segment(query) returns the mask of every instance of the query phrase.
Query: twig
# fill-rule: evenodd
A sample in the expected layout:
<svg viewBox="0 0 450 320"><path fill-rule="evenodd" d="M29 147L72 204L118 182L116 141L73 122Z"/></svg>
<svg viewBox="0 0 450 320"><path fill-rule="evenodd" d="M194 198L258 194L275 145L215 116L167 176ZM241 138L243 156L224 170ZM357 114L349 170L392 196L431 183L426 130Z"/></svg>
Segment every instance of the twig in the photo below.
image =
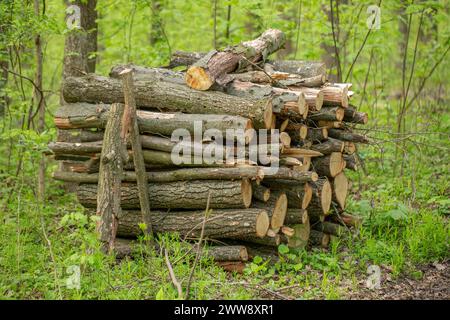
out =
<svg viewBox="0 0 450 320"><path fill-rule="evenodd" d="M196 258L195 259L189 276L186 288L186 297L187 301L189 299L190 287L195 270L197 264L201 257L202 250L202 246L201 246L204 235L205 226L206 224L207 218L209 214L209 210L211 194L211 191L209 191L208 196L206 208L201 231L199 240L197 246Z"/></svg>
<svg viewBox="0 0 450 320"><path fill-rule="evenodd" d="M178 281L175 275L171 264L169 260L167 249L164 249L165 259L166 264L169 271L169 273L171 280L178 292L178 297L179 299L183 299L183 294L181 285Z"/></svg>

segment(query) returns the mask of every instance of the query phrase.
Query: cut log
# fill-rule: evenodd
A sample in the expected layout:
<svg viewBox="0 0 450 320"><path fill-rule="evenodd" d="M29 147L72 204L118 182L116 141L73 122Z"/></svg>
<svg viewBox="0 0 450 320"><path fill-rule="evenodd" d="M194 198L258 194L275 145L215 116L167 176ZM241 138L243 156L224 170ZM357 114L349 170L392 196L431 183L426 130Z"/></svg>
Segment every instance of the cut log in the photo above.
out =
<svg viewBox="0 0 450 320"><path fill-rule="evenodd" d="M330 240L330 235L316 230L311 230L310 235L309 243L314 246L319 246L323 248L327 248L329 244Z"/></svg>
<svg viewBox="0 0 450 320"><path fill-rule="evenodd" d="M296 156L303 157L321 157L324 155L321 153L313 150L298 148L286 148L284 149L283 150L283 154L288 155L292 157L298 157Z"/></svg>
<svg viewBox="0 0 450 320"><path fill-rule="evenodd" d="M175 130L180 129L185 129L192 135L196 129L203 133L208 130L219 130L226 138L226 129L242 130L245 136L247 136L250 141L254 134L252 123L249 119L237 116L206 114L165 113L137 110L137 119L141 133L145 133L165 135L170 137ZM99 105L84 103L62 105L57 111L54 120L56 127L61 129L84 128L103 128L106 123L106 121L110 105L104 104Z"/></svg>
<svg viewBox="0 0 450 320"><path fill-rule="evenodd" d="M319 180L311 184L312 190L312 198L310 203L308 207L308 212L311 217L318 217L322 220L321 216L324 216L328 214L331 206L332 198L332 188L327 178L320 178Z"/></svg>
<svg viewBox="0 0 450 320"><path fill-rule="evenodd" d="M304 224L296 224L291 226L291 227L294 231L294 235L290 237L286 237L286 241L283 237L283 242L287 242L288 247L294 249L303 249L307 246L310 236L311 229L309 221L308 221Z"/></svg>
<svg viewBox="0 0 450 320"><path fill-rule="evenodd" d="M357 228L361 226L363 221L362 217L343 212L338 214L337 214L330 217L332 221L337 223L341 223L349 227L355 227Z"/></svg>
<svg viewBox="0 0 450 320"><path fill-rule="evenodd" d="M217 115L240 116L253 120L253 124L258 128L264 128L264 113L267 103L267 99L253 100L233 96L218 92L200 92L179 84L163 81L157 78L143 81L136 81L135 86L135 94L137 106L139 107L156 109L171 112L182 112L192 114L212 114ZM65 101L71 103L80 102L97 103L101 102L106 103L123 102L122 85L119 80L100 76L93 74L81 77L67 77L63 85L63 93ZM66 114L70 110L65 110Z"/></svg>
<svg viewBox="0 0 450 320"><path fill-rule="evenodd" d="M207 255L212 257L216 261L244 261L242 262L248 261L248 253L245 246L234 245L236 246L212 246L207 249Z"/></svg>
<svg viewBox="0 0 450 320"><path fill-rule="evenodd" d="M265 181L276 180L292 180L298 182L302 182L317 181L318 177L317 173L309 171L301 172L296 171L288 168L283 167L277 168L276 172L272 172L271 168L267 168L261 167L266 173L264 176Z"/></svg>
<svg viewBox="0 0 450 320"><path fill-rule="evenodd" d="M268 212L270 220L270 228L276 230L280 228L284 225L284 222L288 206L288 202L286 194L282 192L278 192L274 191L276 192L271 192L270 198L266 203L262 202L254 201L253 206L259 208L266 209Z"/></svg>
<svg viewBox="0 0 450 320"><path fill-rule="evenodd" d="M342 155L342 153L338 152L333 152L330 154L325 156L312 159L312 164L315 171L321 176L334 177L344 169L344 161Z"/></svg>
<svg viewBox="0 0 450 320"><path fill-rule="evenodd" d="M348 95L348 87L341 87L327 86L320 88L324 95L323 103L324 105L339 106L346 108L349 106Z"/></svg>
<svg viewBox="0 0 450 320"><path fill-rule="evenodd" d="M309 220L308 213L306 209L288 208L286 215L285 221L285 225L306 224Z"/></svg>
<svg viewBox="0 0 450 320"><path fill-rule="evenodd" d="M281 238L279 234L276 234L275 237L267 237L267 236L262 238L254 236L245 236L232 238L235 239L240 240L245 242L266 246L277 247L279 246L281 242Z"/></svg>
<svg viewBox="0 0 450 320"><path fill-rule="evenodd" d="M253 198L260 201L265 202L266 202L269 200L270 196L270 189L260 184L258 184L255 182L253 183L252 184Z"/></svg>
<svg viewBox="0 0 450 320"><path fill-rule="evenodd" d="M346 167L344 167L353 171L357 171L359 167L359 161L356 155L356 154L347 155L345 154L342 156L346 163Z"/></svg>
<svg viewBox="0 0 450 320"><path fill-rule="evenodd" d="M195 180L235 180L244 178L248 178L252 180L262 180L264 176L264 172L261 168L254 166L249 167L223 168L187 168L162 171L157 171L147 172L149 182L170 182L186 180L186 181ZM98 183L98 174L94 173L90 174L86 173L59 171L55 171L52 177L56 180L80 183ZM122 181L129 182L136 182L136 172L126 171L123 173L123 177Z"/></svg>
<svg viewBox="0 0 450 320"><path fill-rule="evenodd" d="M313 142L320 142L324 140L328 139L328 129L326 128L308 128L306 139Z"/></svg>
<svg viewBox="0 0 450 320"><path fill-rule="evenodd" d="M325 155L328 155L334 152L341 153L344 151L345 143L342 141L336 139L330 138L328 138L328 139L320 143L312 145L311 149L319 152Z"/></svg>
<svg viewBox="0 0 450 320"><path fill-rule="evenodd" d="M333 128L344 128L345 126L346 125L342 122L336 121L328 121L321 120L317 121L317 126L320 128L332 129Z"/></svg>
<svg viewBox="0 0 450 320"><path fill-rule="evenodd" d="M356 151L356 147L355 143L346 141L344 144L344 148L343 153L350 155L354 154Z"/></svg>
<svg viewBox="0 0 450 320"><path fill-rule="evenodd" d="M281 48L284 44L285 40L285 36L281 31L274 29L269 29L262 34L259 38L251 41L244 42L239 45L225 49L224 51L218 52L214 50L210 52L196 62L195 64L188 68L186 75L186 82L188 86L197 90L208 90L216 81L220 83L220 79L228 73L241 70L246 67L260 61L265 61L267 56Z"/></svg>
<svg viewBox="0 0 450 320"><path fill-rule="evenodd" d="M246 265L244 262L238 261L219 261L221 262L216 262L218 266L219 266L227 272L234 273L242 274L244 271L246 267Z"/></svg>
<svg viewBox="0 0 450 320"><path fill-rule="evenodd" d="M290 237L294 236L295 232L296 231L292 228L287 226L283 226L282 228L281 226L281 233L288 237Z"/></svg>
<svg viewBox="0 0 450 320"><path fill-rule="evenodd" d="M303 140L307 138L308 132L308 126L304 124L300 123L289 123L286 128L286 129L288 133L294 141Z"/></svg>
<svg viewBox="0 0 450 320"><path fill-rule="evenodd" d="M225 208L247 208L251 205L252 193L251 184L246 178L241 181L228 181L214 180L192 181L181 181L165 183L149 183L149 194L152 207L156 209L175 209L179 208L190 209L202 209L206 206L208 194L211 190L210 208L214 209ZM122 208L131 209L136 209L140 207L139 202L138 192L136 184L127 183L122 185L121 192L121 200ZM83 184L78 186L77 195L79 202L86 207L95 207L96 203L96 195L97 185L93 184Z"/></svg>
<svg viewBox="0 0 450 320"><path fill-rule="evenodd" d="M343 120L343 121L352 123L361 124L367 124L368 120L368 116L367 113L355 111L357 110L351 107L347 107L349 108L346 108L345 113Z"/></svg>
<svg viewBox="0 0 450 320"><path fill-rule="evenodd" d="M251 208L236 210L229 209L223 210L213 210L205 223L204 237L212 239L233 238L248 236L252 236L256 238L265 236L269 227L269 218L265 210ZM151 220L154 232L158 233L173 232L178 232L182 237L199 238L205 215L204 210L194 211L160 211L152 210ZM142 233L139 226L140 218L140 212L136 211L123 211L123 215L119 219L118 235L126 238L135 237Z"/></svg>
<svg viewBox="0 0 450 320"><path fill-rule="evenodd" d="M102 130L100 131L96 129L95 131L91 130L68 129L64 130L57 130L57 136L56 141L59 142L80 143L83 142L94 142L102 140L104 135L104 131Z"/></svg>
<svg viewBox="0 0 450 320"><path fill-rule="evenodd" d="M312 196L312 190L311 186L307 183L301 184L294 182L283 180L275 180L271 181L266 179L263 183L268 185L270 187L272 194L276 191L285 193L287 197L288 201L288 208L306 209L310 203Z"/></svg>
<svg viewBox="0 0 450 320"><path fill-rule="evenodd" d="M104 143L105 147L101 155L101 159L96 200L97 209L96 213L100 218L97 223L96 230L102 243L102 247L105 252L112 252L116 236L118 224L118 219L121 214L121 210L120 195L123 163L127 162L127 157L124 142L120 135L122 118L124 111L124 106L121 104L113 104L106 127Z"/></svg>
<svg viewBox="0 0 450 320"><path fill-rule="evenodd" d="M326 221L322 222L318 222L313 225L313 229L324 233L336 236L340 236L346 233L348 230L347 228L341 225L334 223Z"/></svg>
<svg viewBox="0 0 450 320"><path fill-rule="evenodd" d="M341 209L345 209L346 200L348 192L349 184L348 180L343 171L334 177L334 178L332 182L333 188L333 200L337 202Z"/></svg>
<svg viewBox="0 0 450 320"><path fill-rule="evenodd" d="M344 117L344 108L338 107L322 107L320 111L312 112L309 113L308 118L309 119L316 121L322 120L327 121L342 121Z"/></svg>
<svg viewBox="0 0 450 320"><path fill-rule="evenodd" d="M329 136L336 139L357 143L369 143L369 141L365 136L358 134L342 130L336 129L329 129Z"/></svg>

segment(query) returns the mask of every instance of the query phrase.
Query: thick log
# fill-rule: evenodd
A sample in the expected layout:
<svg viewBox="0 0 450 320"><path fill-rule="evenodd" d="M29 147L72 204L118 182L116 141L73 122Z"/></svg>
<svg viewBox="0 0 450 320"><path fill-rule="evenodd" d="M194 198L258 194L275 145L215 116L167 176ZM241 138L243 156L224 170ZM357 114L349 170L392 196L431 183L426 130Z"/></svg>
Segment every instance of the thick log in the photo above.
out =
<svg viewBox="0 0 450 320"><path fill-rule="evenodd" d="M206 114L165 113L137 110L137 118L140 132L145 133L165 135L170 137L175 130L180 129L186 129L191 135L194 134L196 128L202 133L210 129L220 130L225 138L227 129L243 130L245 136L248 136L247 140L251 140L254 134L252 123L249 119L238 116ZM56 112L54 120L56 127L62 129L85 128L103 128L105 125L110 105L104 104L75 103L61 106Z"/></svg>
<svg viewBox="0 0 450 320"><path fill-rule="evenodd" d="M328 138L328 139L322 142L317 144L312 144L311 149L319 152L325 155L328 155L334 152L338 152L341 153L344 151L345 143L342 141L336 139L330 138Z"/></svg>
<svg viewBox="0 0 450 320"><path fill-rule="evenodd" d="M369 141L365 136L358 134L342 130L336 129L329 129L329 136L336 139L357 143L369 143Z"/></svg>
<svg viewBox="0 0 450 320"><path fill-rule="evenodd" d="M324 96L323 101L324 101L324 105L339 106L346 108L349 106L349 99L348 101L349 93L348 88L347 86L341 87L329 86L325 86L321 88L321 92L322 91Z"/></svg>
<svg viewBox="0 0 450 320"><path fill-rule="evenodd" d="M325 156L312 159L312 163L314 171L315 171L321 176L334 177L343 170L345 166L345 162L343 159L342 153L338 152L333 152L330 154Z"/></svg>
<svg viewBox="0 0 450 320"><path fill-rule="evenodd" d="M311 201L308 207L308 211L310 218L315 217L319 217L319 220L323 220L324 216L329 214L330 209L332 200L332 188L330 183L327 178L320 178L317 182L311 183L312 191L312 196Z"/></svg>
<svg viewBox="0 0 450 320"><path fill-rule="evenodd" d="M359 167L360 164L356 154L353 154L349 155L345 154L344 153L343 158L346 164L346 167L344 167L353 171L357 171Z"/></svg>
<svg viewBox="0 0 450 320"><path fill-rule="evenodd" d="M113 104L106 127L104 142L105 146L101 156L96 203L97 208L96 213L100 218L97 223L96 230L102 243L102 247L105 252L112 252L116 236L118 224L118 218L121 214L120 194L123 163L127 161L127 157L124 142L120 135L122 118L124 111L124 106L121 104Z"/></svg>
<svg viewBox="0 0 450 320"><path fill-rule="evenodd" d="M248 236L252 236L256 238L265 236L269 227L269 218L265 210L251 208L235 210L231 209L221 210L213 210L207 218L204 231L204 237L212 239L233 238ZM172 232L176 232L185 237L199 238L205 216L204 210L194 211L162 211L152 210L151 220L154 232L159 233ZM140 220L140 212L136 211L124 211L119 220L118 235L126 238L135 237L142 233L139 226Z"/></svg>
<svg viewBox="0 0 450 320"><path fill-rule="evenodd" d="M207 251L207 255L212 257L216 261L244 261L242 262L248 261L248 254L247 250L245 246L236 245L234 246L214 246L208 247Z"/></svg>
<svg viewBox="0 0 450 320"><path fill-rule="evenodd" d="M155 79L136 81L135 86L135 93L137 107L156 109L171 112L182 112L192 114L212 114L217 115L240 116L252 120L256 128L264 128L264 113L267 103L267 99L257 100L252 100L233 96L218 92L206 91L208 92L200 92L172 82L162 81L155 77ZM122 84L119 80L100 76L93 74L81 77L70 77L66 79L63 85L63 94L66 101L70 103L80 102L97 103L101 102L106 103L123 102Z"/></svg>
<svg viewBox="0 0 450 320"><path fill-rule="evenodd" d="M246 67L260 61L265 61L267 56L281 48L284 44L285 40L285 36L281 31L274 29L269 29L263 33L260 37L254 40L241 43L240 45L230 47L220 52L214 50L210 52L196 62L195 64L188 68L186 75L186 84L192 88L199 90L208 90L216 81L220 83L220 78L231 72L241 70Z"/></svg>
<svg viewBox="0 0 450 320"><path fill-rule="evenodd" d="M348 228L344 226L334 223L326 221L322 222L318 222L316 223L312 226L314 230L320 231L324 233L336 236L340 236L344 234L348 231Z"/></svg>
<svg viewBox="0 0 450 320"><path fill-rule="evenodd" d="M343 210L345 209L346 200L348 192L349 184L349 182L344 172L342 172L337 175L336 175L332 181L333 191L333 200L337 202L340 208Z"/></svg>
<svg viewBox="0 0 450 320"><path fill-rule="evenodd" d="M285 221L285 225L306 224L309 220L309 218L307 210L305 209L292 208L288 208L286 215Z"/></svg>
<svg viewBox="0 0 450 320"><path fill-rule="evenodd" d="M59 142L80 143L83 142L93 142L102 140L104 135L104 130L94 130L96 131L91 130L69 129L64 130L57 130L57 136L56 141Z"/></svg>
<svg viewBox="0 0 450 320"><path fill-rule="evenodd" d="M292 180L298 182L304 182L317 181L318 177L317 173L310 171L301 172L288 168L283 167L279 167L276 172L273 172L268 168L261 167L266 173L264 177L265 181L276 180Z"/></svg>
<svg viewBox="0 0 450 320"><path fill-rule="evenodd" d="M282 225L283 227L288 205L288 200L286 194L282 192L272 191L267 202L263 202L253 201L253 207L265 209L267 210L269 215L270 221L270 228L274 230L278 230Z"/></svg>
<svg viewBox="0 0 450 320"><path fill-rule="evenodd" d="M321 157L324 155L321 153L313 150L298 148L287 148L283 149L283 154L288 155L292 157Z"/></svg>
<svg viewBox="0 0 450 320"><path fill-rule="evenodd" d="M260 201L265 202L266 202L269 200L270 196L270 189L262 185L255 182L252 183L253 198Z"/></svg>
<svg viewBox="0 0 450 320"><path fill-rule="evenodd" d="M313 112L309 112L308 119L315 121L323 120L326 121L342 121L344 117L344 108L338 107L324 107L319 111Z"/></svg>
<svg viewBox="0 0 450 320"><path fill-rule="evenodd" d="M288 201L288 207L291 208L302 209L306 209L310 203L312 195L312 190L311 186L307 183L302 184L295 182L283 180L275 180L271 181L266 179L263 183L270 187L272 193L276 191L285 193L287 197Z"/></svg>
<svg viewBox="0 0 450 320"><path fill-rule="evenodd" d="M262 180L264 176L264 172L261 168L254 166L249 167L211 168L187 168L162 171L155 171L147 172L149 182L166 182L198 180L234 180L246 178L253 180ZM62 171L57 171L53 173L53 178L56 180L80 183L98 183L98 174L94 173L90 174L86 173L70 172ZM123 175L122 181L127 182L136 182L136 173L131 171L124 171L122 177Z"/></svg>
<svg viewBox="0 0 450 320"><path fill-rule="evenodd" d="M214 180L192 181L181 181L165 183L149 183L149 194L152 207L156 209L175 209L179 208L188 209L202 209L206 207L208 193L211 191L210 208L214 209L229 208L247 208L251 205L252 193L251 183L246 178L241 181L228 181ZM127 183L122 185L121 192L121 200L122 208L127 209L136 209L140 207L137 187L136 184ZM97 185L93 184L83 184L78 186L77 195L79 202L86 207L95 207Z"/></svg>
<svg viewBox="0 0 450 320"><path fill-rule="evenodd" d="M313 142L320 142L324 140L328 139L328 129L326 128L308 128L306 139Z"/></svg>

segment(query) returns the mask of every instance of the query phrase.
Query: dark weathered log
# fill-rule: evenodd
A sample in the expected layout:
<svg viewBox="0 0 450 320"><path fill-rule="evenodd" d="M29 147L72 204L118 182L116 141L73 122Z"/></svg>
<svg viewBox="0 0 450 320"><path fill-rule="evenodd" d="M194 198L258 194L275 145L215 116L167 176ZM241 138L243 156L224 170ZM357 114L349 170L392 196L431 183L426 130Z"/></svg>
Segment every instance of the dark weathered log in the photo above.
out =
<svg viewBox="0 0 450 320"><path fill-rule="evenodd" d="M312 228L315 230L320 231L324 233L336 236L340 236L346 233L349 230L346 227L338 224L326 221L322 222L318 222L314 224L313 224Z"/></svg>
<svg viewBox="0 0 450 320"><path fill-rule="evenodd" d="M251 205L252 191L251 185L246 178L241 181L210 180L196 181L181 181L165 183L149 183L149 194L152 207L156 209L175 209L179 208L188 209L201 209L206 207L208 193L211 191L210 208L247 208ZM121 192L121 200L122 208L131 209L136 209L140 207L137 187L136 184L127 183L122 185ZM93 184L83 184L78 187L77 194L78 199L81 204L86 207L95 207L97 185Z"/></svg>
<svg viewBox="0 0 450 320"><path fill-rule="evenodd" d="M319 157L312 159L312 163L314 171L315 171L321 176L334 177L343 170L345 165L345 161L343 160L342 153L338 152L332 152L332 153L323 157Z"/></svg>
<svg viewBox="0 0 450 320"><path fill-rule="evenodd" d="M328 138L328 139L322 142L317 144L312 144L311 149L319 152L325 155L328 155L334 152L338 152L342 153L344 149L345 143L342 141L336 139L330 138Z"/></svg>
<svg viewBox="0 0 450 320"><path fill-rule="evenodd" d="M347 141L344 144L344 148L343 153L350 155L354 154L356 151L356 147L355 143Z"/></svg>
<svg viewBox="0 0 450 320"><path fill-rule="evenodd" d="M329 136L333 138L345 141L348 141L356 143L369 143L369 141L365 136L358 134L342 130L336 129L329 129Z"/></svg>
<svg viewBox="0 0 450 320"><path fill-rule="evenodd" d="M181 66L185 66L187 67L193 64L206 55L206 53L204 52L194 52L178 51L174 51L176 52L172 53L170 62L168 68L173 68Z"/></svg>
<svg viewBox="0 0 450 320"><path fill-rule="evenodd" d="M323 120L326 121L342 121L344 117L344 108L338 107L322 107L320 111L312 112L308 113L308 118L315 121Z"/></svg>
<svg viewBox="0 0 450 320"><path fill-rule="evenodd" d="M367 113L362 112L358 112L355 108L351 107L347 107L349 108L345 108L345 112L344 116L343 121L352 123L361 124L367 124L368 120L368 116Z"/></svg>
<svg viewBox="0 0 450 320"><path fill-rule="evenodd" d="M173 112L183 112L191 114L207 114L236 116L240 116L252 119L256 128L264 128L264 113L267 103L267 99L257 100L252 100L233 96L218 92L209 91L205 92L200 92L179 84L163 81L157 78L135 82L135 92L136 103L138 107L149 108ZM92 74L82 77L70 77L66 79L63 85L63 94L66 101L71 103L78 102L98 103L101 102L106 103L123 102L122 84L116 79L99 76L94 74Z"/></svg>
<svg viewBox="0 0 450 320"><path fill-rule="evenodd" d="M310 234L309 243L314 246L319 246L323 248L327 248L329 244L330 240L330 235L316 230L311 230Z"/></svg>
<svg viewBox="0 0 450 320"><path fill-rule="evenodd" d="M264 176L264 172L261 168L254 166L249 167L211 168L188 168L147 172L149 182L167 182L197 180L233 180L245 178L248 178L252 180L262 180ZM98 183L98 173L84 173L60 171L53 172L53 178L56 180L80 183ZM136 172L128 171L123 172L123 177L122 181L127 182L136 182Z"/></svg>
<svg viewBox="0 0 450 320"><path fill-rule="evenodd" d="M207 114L164 113L138 110L137 116L140 132L155 134L165 135L170 137L175 130L180 129L185 129L192 135L196 129L203 133L209 129L219 130L225 138L227 129L242 130L248 141L252 138L254 134L252 124L249 119L238 116ZM61 106L56 112L54 121L56 126L61 129L86 128L103 128L105 124L110 105L104 104L75 103Z"/></svg>
<svg viewBox="0 0 450 320"><path fill-rule="evenodd" d="M345 128L345 124L344 122L334 121L330 121L320 120L318 121L317 122L317 127L322 128L330 129L335 128Z"/></svg>
<svg viewBox="0 0 450 320"><path fill-rule="evenodd" d="M328 139L328 129L326 128L308 128L308 130L306 138L309 141L316 142L320 142L324 140Z"/></svg>
<svg viewBox="0 0 450 320"><path fill-rule="evenodd" d="M281 242L281 238L279 234L277 234L273 237L270 237L266 236L262 238L254 236L244 236L233 238L234 239L240 240L246 242L265 246L278 247L278 246Z"/></svg>
<svg viewBox="0 0 450 320"><path fill-rule="evenodd" d="M213 50L200 59L186 71L186 83L192 88L199 90L208 90L216 81L220 83L221 78L228 73L241 70L246 67L260 61L265 61L267 56L281 48L284 44L285 40L285 36L281 31L274 29L269 29L263 33L260 37L254 40L241 43L241 44L228 48L220 52Z"/></svg>
<svg viewBox="0 0 450 320"><path fill-rule="evenodd" d="M265 202L266 202L269 200L270 196L270 189L267 188L260 184L258 184L255 182L253 183L252 184L253 198L260 201Z"/></svg>
<svg viewBox="0 0 450 320"><path fill-rule="evenodd" d="M346 164L346 169L349 169L353 171L357 171L359 167L360 164L356 154L352 154L350 155L345 154L344 153L343 158Z"/></svg>
<svg viewBox="0 0 450 320"><path fill-rule="evenodd" d="M337 202L341 209L345 209L346 200L348 192L349 187L349 183L347 178L344 173L345 172L342 172L337 175L336 175L332 181L333 189L333 200Z"/></svg>
<svg viewBox="0 0 450 320"><path fill-rule="evenodd" d="M308 126L304 124L300 123L289 123L286 128L286 129L288 133L294 141L305 140L308 134Z"/></svg>
<svg viewBox="0 0 450 320"><path fill-rule="evenodd" d="M319 217L319 220L323 220L322 216L323 217L329 213L331 205L332 199L332 188L327 178L320 178L319 180L310 184L312 188L312 198L310 203L308 207L308 211L310 218L315 217Z"/></svg>
<svg viewBox="0 0 450 320"><path fill-rule="evenodd" d="M204 237L213 239L234 238L247 236L260 237L264 237L269 227L269 218L265 210L251 208L235 210L231 209L221 210L213 210L207 218L204 233ZM162 211L152 210L151 221L155 233L176 232L185 237L199 238L205 215L204 210L194 211ZM140 213L137 211L123 211L122 215L119 219L118 236L127 237L135 237L142 233L139 226L140 220Z"/></svg>
<svg viewBox="0 0 450 320"><path fill-rule="evenodd" d="M105 146L101 155L101 160L100 165L96 203L97 208L96 213L100 218L97 224L96 229L105 252L110 252L113 250L118 226L118 218L121 214L121 210L120 195L123 163L127 162L127 156L124 141L121 137L121 122L125 107L121 104L113 104L106 127L104 141Z"/></svg>

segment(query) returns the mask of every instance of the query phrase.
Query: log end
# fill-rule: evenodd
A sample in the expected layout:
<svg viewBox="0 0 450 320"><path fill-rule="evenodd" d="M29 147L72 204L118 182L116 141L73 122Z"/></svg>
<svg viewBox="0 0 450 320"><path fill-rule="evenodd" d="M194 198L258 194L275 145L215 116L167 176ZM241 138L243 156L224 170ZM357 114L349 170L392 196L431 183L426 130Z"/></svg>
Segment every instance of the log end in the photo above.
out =
<svg viewBox="0 0 450 320"><path fill-rule="evenodd" d="M348 193L348 180L343 171L334 178L333 184L334 190L334 195L336 199L337 202L341 208L341 209L345 209L346 198Z"/></svg>
<svg viewBox="0 0 450 320"><path fill-rule="evenodd" d="M329 213L331 205L332 199L332 188L330 183L328 182L330 181L325 181L325 183L323 184L320 197L321 205L323 212L325 215Z"/></svg>
<svg viewBox="0 0 450 320"><path fill-rule="evenodd" d="M319 91L315 100L315 109L316 111L320 111L322 108L324 101L324 95L323 91Z"/></svg>
<svg viewBox="0 0 450 320"><path fill-rule="evenodd" d="M271 219L271 227L274 229L280 228L283 226L287 211L288 206L288 202L287 197L285 193L282 193L278 198L275 203Z"/></svg>
<svg viewBox="0 0 450 320"><path fill-rule="evenodd" d="M210 77L204 68L203 68L199 66L192 66L187 70L185 78L186 84L190 87L194 89L203 91L207 90L212 86L214 82Z"/></svg>
<svg viewBox="0 0 450 320"><path fill-rule="evenodd" d="M243 203L245 207L245 208L249 208L251 204L252 200L252 186L250 180L245 178L246 179L242 179L241 186Z"/></svg>
<svg viewBox="0 0 450 320"><path fill-rule="evenodd" d="M330 172L331 177L335 177L338 174L343 170L343 162L342 153L338 152L332 152L330 156L329 166Z"/></svg>
<svg viewBox="0 0 450 320"><path fill-rule="evenodd" d="M256 236L260 238L262 238L266 235L270 225L270 220L267 211L263 210L257 215L256 222Z"/></svg>
<svg viewBox="0 0 450 320"><path fill-rule="evenodd" d="M304 193L302 201L302 209L306 209L309 205L312 199L313 191L313 190L310 184L306 183L305 182L304 189Z"/></svg>

